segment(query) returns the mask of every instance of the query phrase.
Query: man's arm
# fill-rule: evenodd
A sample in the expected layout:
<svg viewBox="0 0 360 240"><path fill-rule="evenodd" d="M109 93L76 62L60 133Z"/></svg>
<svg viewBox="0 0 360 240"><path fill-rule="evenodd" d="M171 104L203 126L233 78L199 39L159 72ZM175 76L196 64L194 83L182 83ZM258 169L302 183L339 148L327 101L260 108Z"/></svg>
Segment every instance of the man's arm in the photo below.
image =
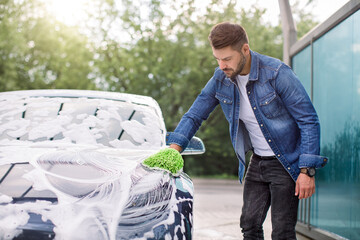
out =
<svg viewBox="0 0 360 240"><path fill-rule="evenodd" d="M209 81L199 94L190 108L184 115L177 126L173 133L169 133L167 143L171 145L173 144L178 146L172 146L177 150L183 151L188 145L190 140L195 134L201 125L203 121L207 119L211 113L219 103L215 96L216 90L215 81L217 81L213 78L209 80Z"/></svg>
<svg viewBox="0 0 360 240"><path fill-rule="evenodd" d="M290 114L293 116L300 130L301 137L299 163L299 168L310 168L308 167L316 168L324 166L327 162L327 158L320 156L320 125L317 114L309 97L300 81L289 67L285 65L283 65L276 79L276 88L277 92L281 98ZM301 172L296 182L295 195L302 199L310 197L315 193L315 178Z"/></svg>
<svg viewBox="0 0 360 240"><path fill-rule="evenodd" d="M320 123L317 114L307 93L300 81L289 67L284 64L280 69L278 75L275 80L275 84L276 92L280 97L288 111L297 123L301 136L300 145L299 168L322 168L327 162L327 158L320 156Z"/></svg>

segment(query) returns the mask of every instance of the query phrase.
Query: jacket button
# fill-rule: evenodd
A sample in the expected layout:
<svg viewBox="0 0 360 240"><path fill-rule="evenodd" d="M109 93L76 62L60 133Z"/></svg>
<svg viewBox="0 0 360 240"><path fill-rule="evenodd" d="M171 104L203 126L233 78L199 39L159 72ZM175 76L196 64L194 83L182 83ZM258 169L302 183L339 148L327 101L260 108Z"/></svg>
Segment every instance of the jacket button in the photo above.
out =
<svg viewBox="0 0 360 240"><path fill-rule="evenodd" d="M288 167L287 169L290 170L292 168Z"/></svg>
<svg viewBox="0 0 360 240"><path fill-rule="evenodd" d="M271 139L269 139L268 142L271 142Z"/></svg>
<svg viewBox="0 0 360 240"><path fill-rule="evenodd" d="M248 95L250 95L250 91L248 91Z"/></svg>
<svg viewBox="0 0 360 240"><path fill-rule="evenodd" d="M261 127L263 127L263 124L260 124Z"/></svg>
<svg viewBox="0 0 360 240"><path fill-rule="evenodd" d="M280 157L282 155L278 154L277 156Z"/></svg>
<svg viewBox="0 0 360 240"><path fill-rule="evenodd" d="M256 110L256 107L252 108L255 110Z"/></svg>

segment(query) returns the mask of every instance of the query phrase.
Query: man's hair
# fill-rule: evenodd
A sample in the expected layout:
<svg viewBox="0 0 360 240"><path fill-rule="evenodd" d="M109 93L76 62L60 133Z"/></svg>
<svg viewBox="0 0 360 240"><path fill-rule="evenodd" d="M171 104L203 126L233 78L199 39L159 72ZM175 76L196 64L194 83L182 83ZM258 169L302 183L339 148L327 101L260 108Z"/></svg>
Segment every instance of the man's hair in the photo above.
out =
<svg viewBox="0 0 360 240"><path fill-rule="evenodd" d="M223 22L218 24L213 27L210 33L208 38L212 47L215 49L220 49L226 47L231 46L233 50L240 51L241 51L242 46L246 43L248 43L248 39L247 34L244 28L240 25L227 22Z"/></svg>

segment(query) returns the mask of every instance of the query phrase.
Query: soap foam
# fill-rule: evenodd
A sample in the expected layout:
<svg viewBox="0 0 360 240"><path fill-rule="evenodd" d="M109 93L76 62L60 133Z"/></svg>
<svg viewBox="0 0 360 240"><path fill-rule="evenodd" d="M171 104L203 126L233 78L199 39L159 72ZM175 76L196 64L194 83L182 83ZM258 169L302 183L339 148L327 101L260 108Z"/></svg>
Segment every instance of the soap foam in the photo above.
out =
<svg viewBox="0 0 360 240"><path fill-rule="evenodd" d="M9 204L0 207L0 239L10 239L20 233L16 228L22 226L27 223L30 213L41 214L43 221L50 220L55 226L54 230L56 239L144 239L148 236L153 235L152 230L155 226L170 224L174 222L173 211L177 211L176 205L178 201L175 196L176 184L173 176L165 172L146 169L137 161L133 161L137 157L139 161L149 156L148 152L136 155L132 153L132 160L124 158L109 157L99 152L85 151L78 152L64 151L56 151L56 152L44 154L37 159L30 162L34 169L23 176L28 180L33 182L34 189L39 191L47 189L57 195L58 203L53 203L46 201L32 203L8 203L12 199L3 195L1 202ZM131 224L128 229L121 228L121 224ZM135 236L134 232L138 232L140 236ZM77 174L81 170L81 174Z"/></svg>

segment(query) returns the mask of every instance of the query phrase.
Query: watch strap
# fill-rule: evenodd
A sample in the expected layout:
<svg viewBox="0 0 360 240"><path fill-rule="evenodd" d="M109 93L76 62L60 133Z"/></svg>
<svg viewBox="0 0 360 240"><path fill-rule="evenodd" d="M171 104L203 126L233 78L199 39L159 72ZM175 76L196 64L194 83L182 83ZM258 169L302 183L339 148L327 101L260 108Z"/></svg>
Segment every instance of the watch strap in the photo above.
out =
<svg viewBox="0 0 360 240"><path fill-rule="evenodd" d="M315 168L301 168L300 171L300 173L302 173L306 174L310 177L314 177L315 175Z"/></svg>

